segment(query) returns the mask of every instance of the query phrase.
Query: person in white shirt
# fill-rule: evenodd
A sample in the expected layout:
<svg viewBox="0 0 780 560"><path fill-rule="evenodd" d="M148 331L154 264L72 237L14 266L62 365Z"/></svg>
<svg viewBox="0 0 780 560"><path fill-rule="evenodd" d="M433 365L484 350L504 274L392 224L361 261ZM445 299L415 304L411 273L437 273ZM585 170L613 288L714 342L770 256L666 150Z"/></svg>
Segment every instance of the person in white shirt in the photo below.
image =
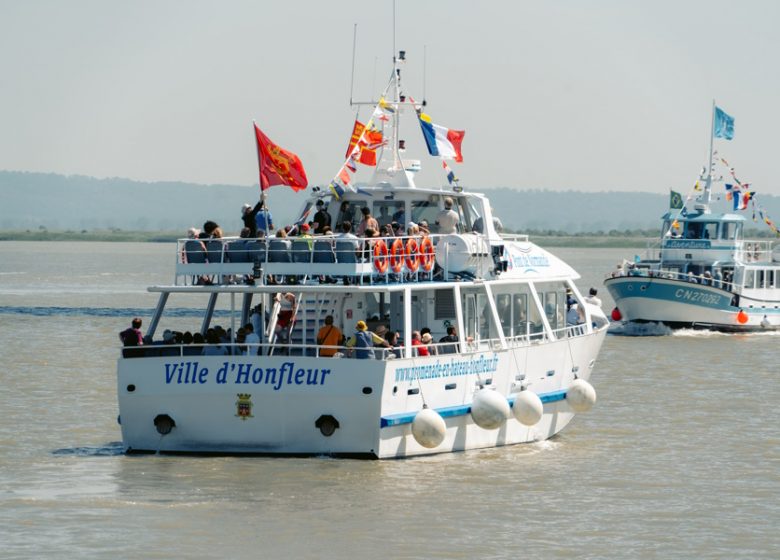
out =
<svg viewBox="0 0 780 560"><path fill-rule="evenodd" d="M248 323L244 326L245 336L245 342L247 346L247 355L257 355L260 342L259 335L254 332L254 327L252 323Z"/></svg>
<svg viewBox="0 0 780 560"><path fill-rule="evenodd" d="M589 295L584 298L584 301L588 303L596 306L601 307L602 303L601 299L597 297L597 289L592 287L591 287L589 291Z"/></svg>
<svg viewBox="0 0 780 560"><path fill-rule="evenodd" d="M453 205L453 199L447 196L444 200L444 208L437 216L436 223L439 227L438 233L443 234L452 234L457 233L457 227L459 220L458 214L452 209Z"/></svg>

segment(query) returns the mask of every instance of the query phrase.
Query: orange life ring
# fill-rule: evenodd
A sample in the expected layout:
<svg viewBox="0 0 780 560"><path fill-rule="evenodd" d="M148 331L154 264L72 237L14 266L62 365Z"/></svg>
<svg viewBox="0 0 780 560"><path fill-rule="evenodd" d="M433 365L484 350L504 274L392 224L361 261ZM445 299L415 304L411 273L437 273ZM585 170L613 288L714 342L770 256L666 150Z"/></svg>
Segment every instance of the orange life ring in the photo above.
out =
<svg viewBox="0 0 780 560"><path fill-rule="evenodd" d="M411 272L417 272L420 264L419 245L416 239L410 238L406 244L406 252L405 261L407 270Z"/></svg>
<svg viewBox="0 0 780 560"><path fill-rule="evenodd" d="M388 249L386 243L380 239L375 243L373 253L374 258L373 263L376 271L381 274L385 274L388 268Z"/></svg>
<svg viewBox="0 0 780 560"><path fill-rule="evenodd" d="M424 237L419 248L421 268L428 273L433 268L435 260L435 252L431 237Z"/></svg>
<svg viewBox="0 0 780 560"><path fill-rule="evenodd" d="M396 238L393 242L391 246L389 260L390 267L394 273L398 273L401 271L403 264L403 253L404 249L403 242L400 238Z"/></svg>

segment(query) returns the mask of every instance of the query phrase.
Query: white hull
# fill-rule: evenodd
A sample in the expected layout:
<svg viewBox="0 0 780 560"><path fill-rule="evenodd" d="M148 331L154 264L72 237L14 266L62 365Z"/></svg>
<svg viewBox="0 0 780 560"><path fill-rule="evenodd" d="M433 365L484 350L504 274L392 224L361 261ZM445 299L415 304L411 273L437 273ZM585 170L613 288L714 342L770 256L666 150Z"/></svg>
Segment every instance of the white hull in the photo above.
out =
<svg viewBox="0 0 780 560"><path fill-rule="evenodd" d="M604 327L591 334L536 344L523 343L511 349L388 361L275 356L247 356L119 359L118 390L123 441L127 452L162 452L356 456L390 458L499 446L548 439L566 426L574 415L563 397L575 374L587 381L606 332ZM500 428L491 431L475 425L468 411L475 391L488 379L488 385L510 401L523 383L545 401L543 418L534 427L523 426L511 414ZM412 437L411 420L423 407L423 395L427 405L442 414L447 427L444 441L433 450L422 446ZM339 426L331 436L324 436L314 423L324 414L335 418ZM172 418L176 426L166 435L159 434L153 420L162 414ZM251 401L251 412L245 416L239 415L239 394L246 395L244 403Z"/></svg>

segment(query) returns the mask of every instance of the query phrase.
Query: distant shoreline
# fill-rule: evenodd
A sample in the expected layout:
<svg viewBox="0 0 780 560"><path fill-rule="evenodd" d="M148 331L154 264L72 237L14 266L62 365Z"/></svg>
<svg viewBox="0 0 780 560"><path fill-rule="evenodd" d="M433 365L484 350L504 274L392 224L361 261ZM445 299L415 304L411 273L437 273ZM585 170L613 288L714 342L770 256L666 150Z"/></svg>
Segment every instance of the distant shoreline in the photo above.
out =
<svg viewBox="0 0 780 560"><path fill-rule="evenodd" d="M135 242L168 243L174 242L181 237L180 232L152 231L126 231L120 230L68 231L32 230L23 231L17 230L0 231L0 241L45 241L68 242L76 241L93 242ZM529 234L529 240L543 247L619 248L645 248L647 241L647 237L620 237L592 234L581 234L576 236Z"/></svg>

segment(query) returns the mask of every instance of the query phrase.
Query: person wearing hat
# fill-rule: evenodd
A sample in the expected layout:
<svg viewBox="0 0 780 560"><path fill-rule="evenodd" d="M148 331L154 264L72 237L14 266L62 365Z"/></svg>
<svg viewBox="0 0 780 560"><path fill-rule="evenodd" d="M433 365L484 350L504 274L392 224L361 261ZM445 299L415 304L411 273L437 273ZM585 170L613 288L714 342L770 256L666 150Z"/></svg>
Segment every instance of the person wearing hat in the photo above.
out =
<svg viewBox="0 0 780 560"><path fill-rule="evenodd" d="M331 216L327 211L323 200L319 199L316 203L317 210L313 218L314 226L314 234L325 234L324 228L331 226Z"/></svg>
<svg viewBox="0 0 780 560"><path fill-rule="evenodd" d="M366 322L361 320L356 323L356 333L347 341L346 346L349 348L356 348L355 355L357 359L372 359L375 357L373 348L374 344L389 348L390 346L386 340L374 333L369 331Z"/></svg>
<svg viewBox="0 0 780 560"><path fill-rule="evenodd" d="M366 205L360 209L363 216L361 221L358 226L356 233L359 237L363 236L366 229L370 228L375 231L379 231L379 224L377 220L371 215L370 210Z"/></svg>
<svg viewBox="0 0 780 560"><path fill-rule="evenodd" d="M245 203L242 207L242 213L241 218L245 228L249 228L250 232L250 237L253 238L257 236L257 229L256 216L258 212L262 207L263 202L259 201L253 208L249 203Z"/></svg>

